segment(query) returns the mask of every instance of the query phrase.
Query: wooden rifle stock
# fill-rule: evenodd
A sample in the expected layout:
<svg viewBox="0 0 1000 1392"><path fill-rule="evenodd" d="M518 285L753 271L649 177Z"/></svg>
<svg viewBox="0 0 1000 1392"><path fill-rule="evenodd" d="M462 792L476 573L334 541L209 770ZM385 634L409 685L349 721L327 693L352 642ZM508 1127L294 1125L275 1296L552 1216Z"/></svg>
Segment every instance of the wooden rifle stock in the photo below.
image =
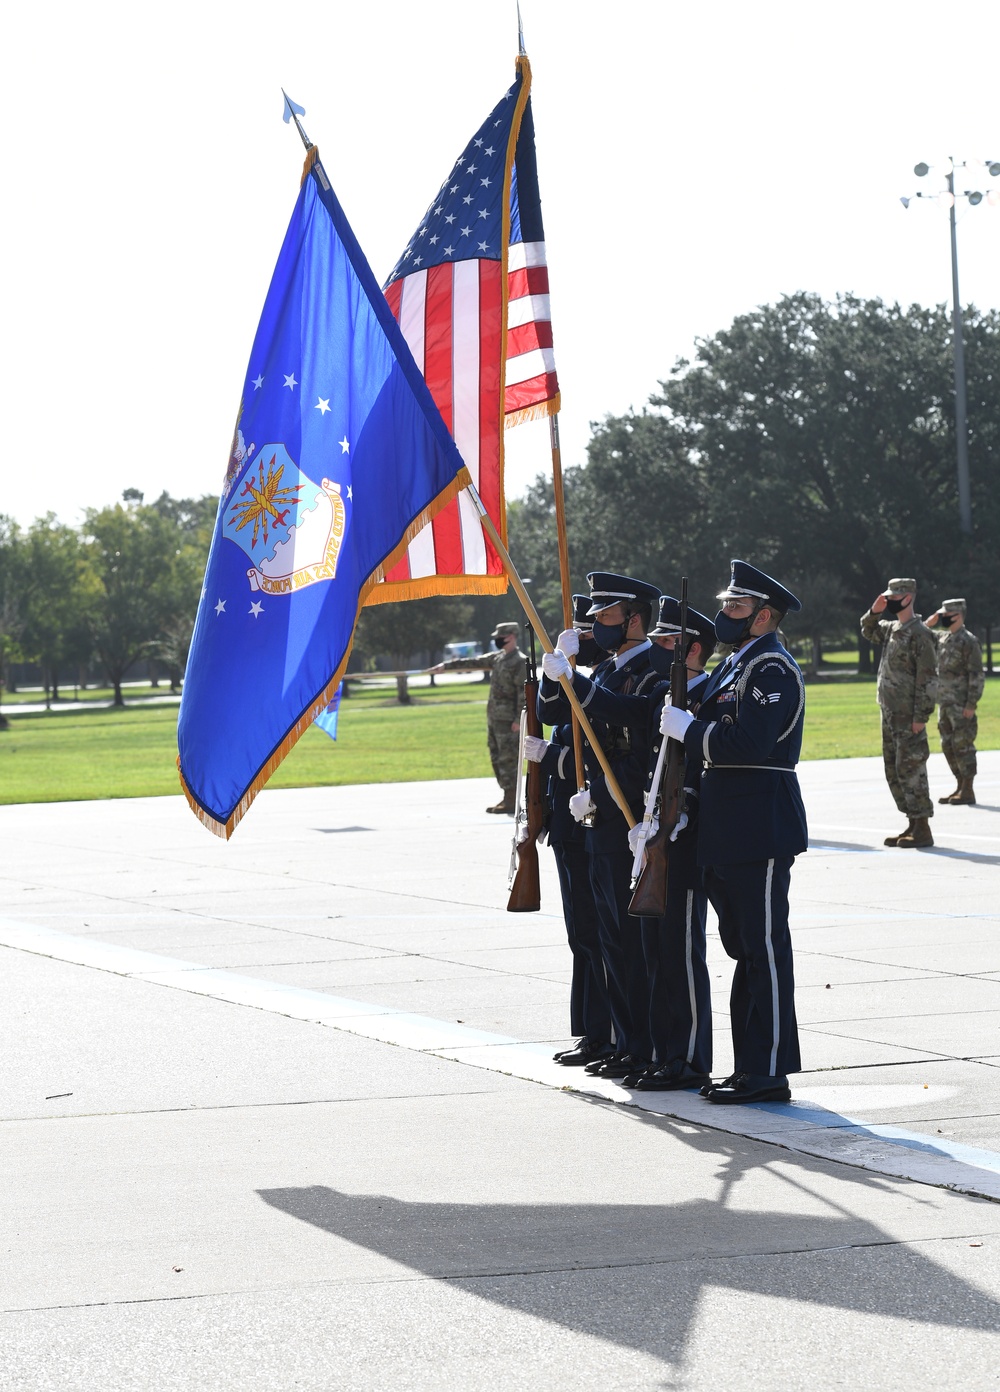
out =
<svg viewBox="0 0 1000 1392"><path fill-rule="evenodd" d="M524 825L528 834L522 839L518 839L522 829L520 818L516 821L514 831L517 866L507 906L507 912L532 912L540 910L541 902L537 839L543 829L545 805L541 768L538 762L527 760L527 772L524 776L525 786L523 801ZM542 732L537 713L537 699L538 685L533 631L529 628L530 652L525 691L525 728L528 736L540 737Z"/></svg>
<svg viewBox="0 0 1000 1392"><path fill-rule="evenodd" d="M629 915L639 917L663 917L666 911L670 843L670 838L684 810L685 747L680 741L670 740L659 793L660 822L656 834L647 841L645 847L645 864L637 882L628 909ZM682 581L681 604L681 632L676 636L670 683L670 699L673 707L687 710L686 624L687 614L687 578Z"/></svg>

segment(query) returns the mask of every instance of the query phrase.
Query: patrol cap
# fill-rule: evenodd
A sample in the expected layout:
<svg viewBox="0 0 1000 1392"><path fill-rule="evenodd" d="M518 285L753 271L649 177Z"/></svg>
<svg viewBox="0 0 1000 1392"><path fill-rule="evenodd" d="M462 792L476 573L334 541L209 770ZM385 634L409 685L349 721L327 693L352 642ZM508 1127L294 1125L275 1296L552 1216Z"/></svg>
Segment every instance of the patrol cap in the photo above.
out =
<svg viewBox="0 0 1000 1392"><path fill-rule="evenodd" d="M658 587L623 575L606 572L591 572L586 578L591 590L588 616L593 616L603 609L618 603L641 602L647 603L654 609L661 595Z"/></svg>
<svg viewBox="0 0 1000 1392"><path fill-rule="evenodd" d="M940 606L939 612L946 614L962 614L966 612L967 605L965 598L956 598L943 601Z"/></svg>
<svg viewBox="0 0 1000 1392"><path fill-rule="evenodd" d="M657 623L649 632L648 637L666 636L681 632L681 604L676 598L662 594L659 601L659 610ZM690 641L698 641L704 650L714 648L717 638L714 622L688 604L686 619L686 631Z"/></svg>
<svg viewBox="0 0 1000 1392"><path fill-rule="evenodd" d="M580 631L591 632L592 626L589 615L590 596L585 594L574 594L572 598L573 604L573 627Z"/></svg>
<svg viewBox="0 0 1000 1392"><path fill-rule="evenodd" d="M801 603L794 595L778 582L759 569L742 560L732 559L731 564L731 578L728 588L716 596L718 600L745 599L769 603L784 614L801 611Z"/></svg>
<svg viewBox="0 0 1000 1392"><path fill-rule="evenodd" d="M912 578L894 578L889 581L887 588L883 593L886 597L901 597L908 594L914 595L917 589L916 580Z"/></svg>
<svg viewBox="0 0 1000 1392"><path fill-rule="evenodd" d="M491 635L493 639L500 638L504 638L511 635L520 636L520 625L516 622L499 622Z"/></svg>

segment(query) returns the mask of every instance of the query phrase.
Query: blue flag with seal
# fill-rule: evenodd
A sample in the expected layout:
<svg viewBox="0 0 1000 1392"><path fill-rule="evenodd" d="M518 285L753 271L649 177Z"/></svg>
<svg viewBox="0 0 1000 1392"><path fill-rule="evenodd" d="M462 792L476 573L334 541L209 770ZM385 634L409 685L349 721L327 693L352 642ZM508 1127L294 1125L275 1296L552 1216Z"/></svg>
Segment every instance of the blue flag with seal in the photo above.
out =
<svg viewBox="0 0 1000 1392"><path fill-rule="evenodd" d="M369 590L384 577L416 533L471 479L312 147L300 191L271 282L248 365L229 465L224 481L184 683L178 726L179 772L190 806L206 826L226 839L300 735L329 704L346 668L359 611Z"/></svg>

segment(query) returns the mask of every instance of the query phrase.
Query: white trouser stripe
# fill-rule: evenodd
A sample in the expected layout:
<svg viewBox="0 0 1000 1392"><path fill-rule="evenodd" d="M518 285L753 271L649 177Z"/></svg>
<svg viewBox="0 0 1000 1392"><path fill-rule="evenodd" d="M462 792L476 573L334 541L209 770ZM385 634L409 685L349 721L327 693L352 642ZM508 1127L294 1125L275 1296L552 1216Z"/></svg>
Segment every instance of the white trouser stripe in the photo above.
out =
<svg viewBox="0 0 1000 1392"><path fill-rule="evenodd" d="M772 1018L773 1040L770 1058L769 1075L775 1077L777 1054L779 1045L780 1023L778 982L774 954L772 936L772 911L771 902L774 859L768 860L765 888L765 940L771 980L772 1000Z"/></svg>
<svg viewBox="0 0 1000 1392"><path fill-rule="evenodd" d="M687 1061L690 1066L693 1060L698 1024L698 1018L693 966L693 913L694 891L690 888L687 893L686 908L685 958L692 1024L687 1055Z"/></svg>

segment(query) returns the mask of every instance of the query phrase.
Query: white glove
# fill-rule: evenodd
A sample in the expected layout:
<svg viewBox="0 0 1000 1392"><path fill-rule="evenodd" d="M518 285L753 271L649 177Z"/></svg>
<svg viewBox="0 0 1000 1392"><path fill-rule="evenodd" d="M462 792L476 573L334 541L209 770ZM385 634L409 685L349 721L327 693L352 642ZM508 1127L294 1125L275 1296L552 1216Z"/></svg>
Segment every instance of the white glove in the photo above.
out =
<svg viewBox="0 0 1000 1392"><path fill-rule="evenodd" d="M517 844L522 845L528 841L530 837L530 831L526 821L519 826L517 837Z"/></svg>
<svg viewBox="0 0 1000 1392"><path fill-rule="evenodd" d="M571 676L572 668L568 657L563 651L557 650L543 655L542 664L543 671L546 676L555 681L559 681L562 676Z"/></svg>
<svg viewBox="0 0 1000 1392"><path fill-rule="evenodd" d="M530 762L538 763L542 761L549 747L550 742L537 736L526 735L524 745L525 756Z"/></svg>
<svg viewBox="0 0 1000 1392"><path fill-rule="evenodd" d="M681 812L677 822L669 837L671 843L675 842L680 834L687 826L689 822L689 818L687 812Z"/></svg>
<svg viewBox="0 0 1000 1392"><path fill-rule="evenodd" d="M639 822L628 831L628 842L630 851L634 857L637 850L640 838L643 832L643 822ZM646 841L651 840L658 830L659 826L658 818L654 815L650 823Z"/></svg>
<svg viewBox="0 0 1000 1392"><path fill-rule="evenodd" d="M668 704L663 707L660 720L660 734L683 742L687 730L694 718L690 712L676 709Z"/></svg>
<svg viewBox="0 0 1000 1392"><path fill-rule="evenodd" d="M571 813L576 820L581 822L591 813L595 811L596 807L592 800L588 789L583 789L570 797L569 806Z"/></svg>
<svg viewBox="0 0 1000 1392"><path fill-rule="evenodd" d="M572 658L579 654L579 634L577 630L571 628L561 632L557 640L557 650Z"/></svg>

